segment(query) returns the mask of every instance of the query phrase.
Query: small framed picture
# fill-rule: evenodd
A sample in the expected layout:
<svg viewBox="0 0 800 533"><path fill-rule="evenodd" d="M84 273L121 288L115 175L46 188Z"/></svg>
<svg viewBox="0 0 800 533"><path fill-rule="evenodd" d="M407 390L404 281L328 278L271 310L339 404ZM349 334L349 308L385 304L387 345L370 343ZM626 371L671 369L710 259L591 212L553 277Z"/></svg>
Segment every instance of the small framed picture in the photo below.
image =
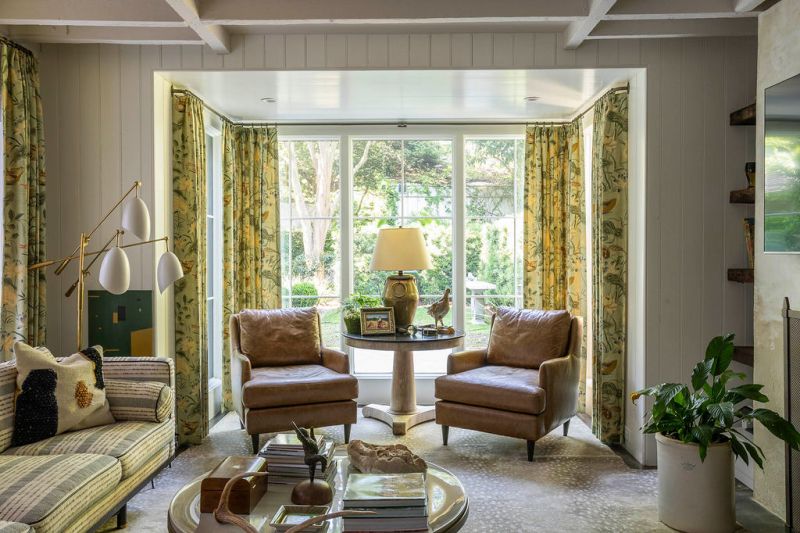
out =
<svg viewBox="0 0 800 533"><path fill-rule="evenodd" d="M360 310L361 314L361 335L383 335L395 333L395 327L394 310L390 307L375 307L373 308L363 308Z"/></svg>

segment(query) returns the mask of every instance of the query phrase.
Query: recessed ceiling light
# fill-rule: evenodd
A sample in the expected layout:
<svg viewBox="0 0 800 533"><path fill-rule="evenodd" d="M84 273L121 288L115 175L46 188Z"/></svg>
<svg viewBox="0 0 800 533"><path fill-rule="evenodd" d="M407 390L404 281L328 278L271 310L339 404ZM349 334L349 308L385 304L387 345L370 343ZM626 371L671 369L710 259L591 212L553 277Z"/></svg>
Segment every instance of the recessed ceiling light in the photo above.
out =
<svg viewBox="0 0 800 533"><path fill-rule="evenodd" d="M276 103L277 101L277 99L273 97L265 97L261 98L261 101L267 103Z"/></svg>
<svg viewBox="0 0 800 533"><path fill-rule="evenodd" d="M527 96L523 99L527 102L534 102L539 100L541 98L537 96Z"/></svg>

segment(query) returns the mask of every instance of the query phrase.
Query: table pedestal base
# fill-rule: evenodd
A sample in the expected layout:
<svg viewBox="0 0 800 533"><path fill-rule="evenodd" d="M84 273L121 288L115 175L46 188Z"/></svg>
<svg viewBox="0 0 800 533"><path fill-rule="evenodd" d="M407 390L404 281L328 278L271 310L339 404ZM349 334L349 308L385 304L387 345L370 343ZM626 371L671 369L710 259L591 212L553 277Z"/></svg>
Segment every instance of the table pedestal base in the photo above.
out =
<svg viewBox="0 0 800 533"><path fill-rule="evenodd" d="M431 421L435 419L435 406L416 406L416 410L410 413L399 413L395 412L387 405L370 404L363 407L362 412L364 417L373 418L383 422L392 427L393 435L405 435L408 429L416 425L426 422Z"/></svg>

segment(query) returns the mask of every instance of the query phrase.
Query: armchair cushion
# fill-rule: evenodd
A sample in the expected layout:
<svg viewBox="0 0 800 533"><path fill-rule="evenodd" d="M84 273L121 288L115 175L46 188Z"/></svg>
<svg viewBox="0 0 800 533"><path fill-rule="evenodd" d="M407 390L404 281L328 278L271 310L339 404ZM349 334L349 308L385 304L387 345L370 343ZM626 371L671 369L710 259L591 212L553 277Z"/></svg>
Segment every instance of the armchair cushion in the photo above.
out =
<svg viewBox="0 0 800 533"><path fill-rule="evenodd" d="M316 308L288 308L269 310L245 310L238 314L240 332L239 341L242 353L249 358L253 367L319 364L321 344L320 340L319 321Z"/></svg>
<svg viewBox="0 0 800 533"><path fill-rule="evenodd" d="M532 310L501 307L494 318L487 354L487 363L491 365L499 365L532 369L537 369L545 361L565 355L569 339L571 316L567 311L550 311Z"/></svg>
<svg viewBox="0 0 800 533"><path fill-rule="evenodd" d="M356 378L348 374L342 374L321 365L292 365L290 366L253 368L251 378L243 386L243 403L246 408L253 409L312 404L356 399L358 395L358 384Z"/></svg>
<svg viewBox="0 0 800 533"><path fill-rule="evenodd" d="M442 400L464 404L508 411L537 415L543 412L546 406L546 395L544 390L539 387L539 371L531 369L488 365L454 374L438 377L435 382L435 397Z"/></svg>

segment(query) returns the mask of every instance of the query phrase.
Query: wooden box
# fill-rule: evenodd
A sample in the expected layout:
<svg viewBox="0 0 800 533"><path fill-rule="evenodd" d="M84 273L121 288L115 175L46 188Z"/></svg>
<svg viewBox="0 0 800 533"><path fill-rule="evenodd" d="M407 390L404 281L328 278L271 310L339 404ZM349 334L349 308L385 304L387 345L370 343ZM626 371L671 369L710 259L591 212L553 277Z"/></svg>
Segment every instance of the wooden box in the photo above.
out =
<svg viewBox="0 0 800 533"><path fill-rule="evenodd" d="M209 513L214 511L219 503L222 492L226 483L235 475L246 472L263 472L267 470L267 464L264 458L256 456L231 456L222 461L201 483L200 509L202 513ZM238 514L249 514L268 490L268 476L251 476L236 481L229 498L229 507L232 512Z"/></svg>

